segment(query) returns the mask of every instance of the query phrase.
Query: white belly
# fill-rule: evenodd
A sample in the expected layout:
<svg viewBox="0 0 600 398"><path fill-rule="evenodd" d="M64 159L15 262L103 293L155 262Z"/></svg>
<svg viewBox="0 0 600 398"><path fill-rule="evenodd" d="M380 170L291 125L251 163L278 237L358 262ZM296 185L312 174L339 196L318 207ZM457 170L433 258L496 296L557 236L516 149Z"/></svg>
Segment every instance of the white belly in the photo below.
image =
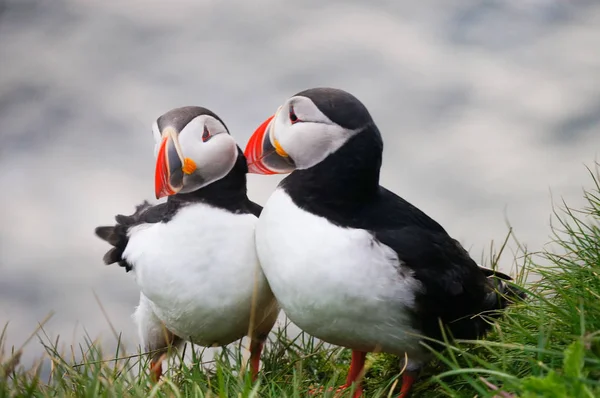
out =
<svg viewBox="0 0 600 398"><path fill-rule="evenodd" d="M376 349L401 355L419 349L416 336L417 332L411 328L410 310L414 308L415 291L420 288L420 282L414 279L411 271L399 263L396 253L388 247L378 242L365 230L341 228L332 224L323 217L316 216L297 207L283 190L277 189L267 202L260 217L256 232L257 250L264 272L275 295L289 318L302 329L318 338L330 343L360 350L371 351Z"/></svg>
<svg viewBox="0 0 600 398"><path fill-rule="evenodd" d="M123 256L133 265L136 280L142 292L151 302L152 309L171 331L181 337L202 345L227 344L247 334L254 287L257 281L257 308L264 308L273 298L256 257L254 233L257 220L255 216L234 214L202 204L194 204L181 209L169 223L146 224L135 227L130 233L130 240Z"/></svg>

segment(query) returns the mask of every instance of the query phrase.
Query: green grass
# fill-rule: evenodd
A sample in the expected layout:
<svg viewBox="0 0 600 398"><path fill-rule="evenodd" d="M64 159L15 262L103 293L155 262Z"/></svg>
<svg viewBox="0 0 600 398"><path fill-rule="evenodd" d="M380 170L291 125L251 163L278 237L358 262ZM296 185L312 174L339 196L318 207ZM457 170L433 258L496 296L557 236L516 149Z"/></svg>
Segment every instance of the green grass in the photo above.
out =
<svg viewBox="0 0 600 398"><path fill-rule="evenodd" d="M504 317L495 322L493 332L483 341L447 341L447 346L423 372L420 380L415 386L413 397L570 397L575 398L600 396L600 221L600 179L597 168L591 174L593 186L584 192L587 208L575 210L564 204L554 214L552 247L541 252L518 255L517 260L521 265L520 279L534 272L538 277L527 285L528 299L507 311ZM145 355L126 356L121 350L105 355L99 345L87 338L78 348L78 353L59 354L59 341L50 341L41 327L34 335L46 350L46 366L51 363L51 371L46 371L42 381L42 365L26 368L18 364L22 349L8 349L3 345L5 332L0 337L0 397L53 396L78 396L261 397L305 397L311 387L340 385L344 381L350 358L349 350L327 347L303 333L291 340L284 329L273 331L264 355L261 375L258 383L252 383L244 366L245 348L236 343L220 351L210 363L203 362L203 349L186 345L186 351L193 354L191 361L170 360L167 374L159 384L152 384L148 377L148 363ZM364 381L366 397L395 397L399 390L399 361L395 356L369 353ZM492 253L490 263L498 263L499 254ZM319 396L332 397L332 393L324 392Z"/></svg>

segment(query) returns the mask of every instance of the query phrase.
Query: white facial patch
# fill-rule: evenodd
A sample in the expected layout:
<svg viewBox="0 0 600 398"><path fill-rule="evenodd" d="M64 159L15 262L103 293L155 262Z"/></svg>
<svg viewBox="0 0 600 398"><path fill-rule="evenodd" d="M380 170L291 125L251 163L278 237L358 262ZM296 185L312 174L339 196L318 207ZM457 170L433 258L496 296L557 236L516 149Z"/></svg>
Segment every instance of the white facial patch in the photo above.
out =
<svg viewBox="0 0 600 398"><path fill-rule="evenodd" d="M201 115L190 121L179 134L178 139L184 158L189 158L196 164L196 169L192 174L184 176L184 187L182 193L194 191L226 176L235 164L238 154L235 140L227 132L223 124L213 117L206 115ZM206 126L211 137L205 143L202 138Z"/></svg>
<svg viewBox="0 0 600 398"><path fill-rule="evenodd" d="M312 167L340 148L346 141L359 132L355 130L351 130L344 128L333 122L325 115L319 109L309 98L298 96L289 99L280 109L273 121L273 135L295 163L297 169L304 169ZM298 120L294 124L290 118L291 109Z"/></svg>

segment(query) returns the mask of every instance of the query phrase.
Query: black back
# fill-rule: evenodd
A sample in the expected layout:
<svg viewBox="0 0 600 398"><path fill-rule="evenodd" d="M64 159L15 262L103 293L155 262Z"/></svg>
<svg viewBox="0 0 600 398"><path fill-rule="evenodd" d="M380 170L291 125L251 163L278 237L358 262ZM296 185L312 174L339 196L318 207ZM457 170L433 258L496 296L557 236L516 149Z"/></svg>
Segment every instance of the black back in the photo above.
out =
<svg viewBox="0 0 600 398"><path fill-rule="evenodd" d="M103 261L107 264L117 263L128 272L132 269L132 265L122 258L123 253L129 240L128 231L134 226L147 223L169 222L179 209L192 203L204 203L237 214L252 214L259 217L262 210L261 206L249 200L247 196L246 175L248 170L246 160L240 148L238 146L238 156L235 164L231 171L223 178L193 192L185 194L178 194L168 197L167 202L152 206L146 201L136 207L136 211L131 216L119 215L115 217L117 224L113 226L100 226L95 229L96 235L114 247L104 255Z"/></svg>
<svg viewBox="0 0 600 398"><path fill-rule="evenodd" d="M364 119L349 122L357 128L363 127L362 131L351 138L340 148L323 161L309 169L295 171L282 181L280 185L290 196L296 205L309 212L326 218L332 223L341 227L369 230L374 239L393 249L402 263L413 271L414 277L422 283L423 291L417 293L416 301L417 307L413 318L414 326L427 336L438 339L442 336L438 320L442 321L454 337L466 339L480 337L489 327L489 323L480 317L471 317L484 312L503 308L509 303L501 293L508 292L506 285L494 277L511 279L505 275L480 268L458 242L449 236L442 226L410 203L379 185L379 176L382 158L383 142L379 131L369 115L358 111L359 107L354 105L354 114L361 114ZM345 114L327 101L327 107L321 108L321 95L313 89L301 94L311 98L331 120Z"/></svg>

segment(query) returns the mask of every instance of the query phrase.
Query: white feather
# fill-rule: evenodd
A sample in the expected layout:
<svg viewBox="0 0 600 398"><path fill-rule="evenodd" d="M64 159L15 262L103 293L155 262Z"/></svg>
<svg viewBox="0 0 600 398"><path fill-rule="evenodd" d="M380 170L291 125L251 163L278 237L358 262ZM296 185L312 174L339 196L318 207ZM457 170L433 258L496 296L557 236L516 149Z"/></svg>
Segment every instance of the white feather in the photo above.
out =
<svg viewBox="0 0 600 398"><path fill-rule="evenodd" d="M165 325L168 329L180 337L205 346L227 344L247 335L254 290L256 285L257 323L277 309L272 294L259 265L255 250L254 235L257 218L250 214L235 214L203 204L190 204L180 210L168 223L144 224L133 228L130 232L130 238L123 257L133 265L133 270L137 283L153 312ZM141 333L150 326L139 325ZM149 317L137 316L138 322Z"/></svg>
<svg viewBox="0 0 600 398"><path fill-rule="evenodd" d="M322 217L316 216L297 207L286 193L280 187L272 195L263 209L256 232L257 249L263 270L281 306L292 321L308 333L329 343L366 351L379 350L401 355L407 352L412 360L418 360L422 353L418 342L417 331L411 327L411 312L415 305L415 292L421 288L420 282L413 277L412 271L401 264L393 250L377 241L365 230L338 227Z"/></svg>

